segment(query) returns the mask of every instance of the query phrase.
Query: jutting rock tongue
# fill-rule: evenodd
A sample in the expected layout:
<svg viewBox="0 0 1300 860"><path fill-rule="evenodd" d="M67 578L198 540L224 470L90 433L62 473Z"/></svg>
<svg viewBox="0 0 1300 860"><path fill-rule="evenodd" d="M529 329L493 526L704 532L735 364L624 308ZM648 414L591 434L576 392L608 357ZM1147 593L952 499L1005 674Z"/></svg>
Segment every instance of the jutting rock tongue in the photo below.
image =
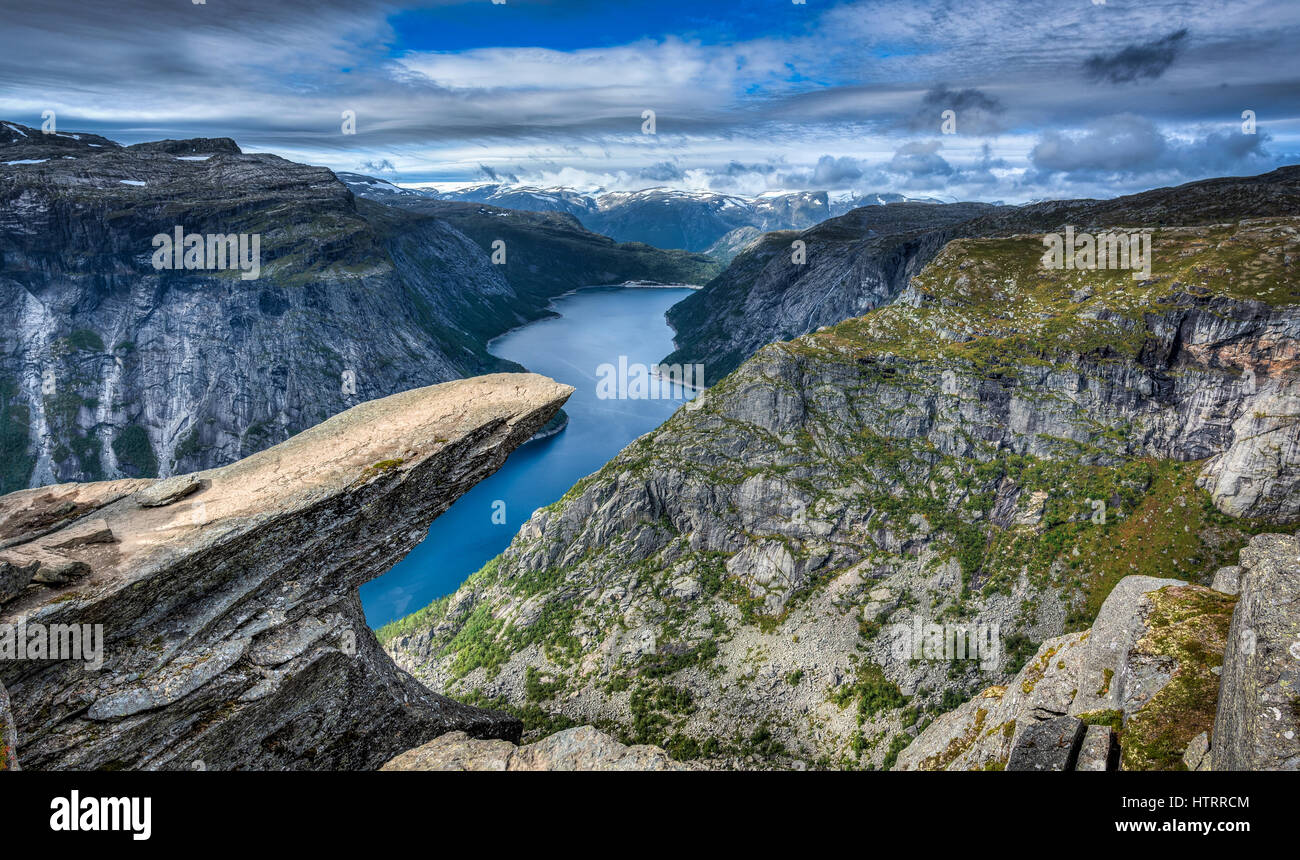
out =
<svg viewBox="0 0 1300 860"><path fill-rule="evenodd" d="M250 458L162 485L148 480L57 485L0 496L0 578L12 585L0 597L0 624L49 635L73 659L0 661L0 680L9 691L24 764L27 768L369 769L449 731L518 741L521 724L507 715L466 706L433 694L391 663L365 623L356 587L388 569L422 539L429 523L543 426L573 392L571 388L533 374L497 374L422 388L361 404Z"/></svg>

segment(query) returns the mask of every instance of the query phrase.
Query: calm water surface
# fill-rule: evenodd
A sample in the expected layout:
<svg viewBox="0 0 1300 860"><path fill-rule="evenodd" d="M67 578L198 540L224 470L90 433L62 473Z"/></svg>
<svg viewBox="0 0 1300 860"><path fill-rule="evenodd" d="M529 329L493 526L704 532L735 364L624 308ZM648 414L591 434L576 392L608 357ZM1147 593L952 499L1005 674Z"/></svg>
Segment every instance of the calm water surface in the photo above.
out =
<svg viewBox="0 0 1300 860"><path fill-rule="evenodd" d="M682 400L600 400L596 394L597 368L603 363L617 364L621 355L631 363L653 364L673 350L672 332L663 316L669 307L692 293L687 287L658 289L615 287L586 289L555 300L553 307L561 316L532 323L496 339L490 346L490 352L576 388L565 407L570 419L567 429L557 435L528 443L514 451L499 471L473 488L432 524L426 539L390 571L360 588L367 621L375 628L410 613L455 590L471 574L504 549L533 511L558 499L579 479L596 471L632 440L660 425L682 404ZM496 502L505 502L505 525L492 522Z"/></svg>

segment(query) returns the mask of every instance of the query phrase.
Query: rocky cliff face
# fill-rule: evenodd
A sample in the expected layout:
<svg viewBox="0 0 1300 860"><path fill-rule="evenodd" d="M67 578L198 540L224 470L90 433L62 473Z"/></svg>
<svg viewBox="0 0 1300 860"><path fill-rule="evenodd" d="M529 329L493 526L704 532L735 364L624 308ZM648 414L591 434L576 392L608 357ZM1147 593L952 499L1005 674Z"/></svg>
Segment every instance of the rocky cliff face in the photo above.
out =
<svg viewBox="0 0 1300 860"><path fill-rule="evenodd" d="M7 692L0 683L0 771L13 771L19 769L16 752L16 729Z"/></svg>
<svg viewBox="0 0 1300 860"><path fill-rule="evenodd" d="M513 709L538 733L568 724L593 724L629 742L657 743L679 758L699 757L719 766L889 766L924 725L990 685L1006 684L1044 641L1087 628L1118 581L1135 574L1206 585L1255 531L1300 518L1300 397L1295 362L1300 342L1296 220L1264 219L1209 227L1156 230L1153 276L1137 282L1128 271L1044 270L1038 236L952 242L895 303L796 341L767 346L735 372L526 523L511 546L449 598L386 630L389 653L434 690ZM936 658L909 646L909 631L934 624L977 629L998 652L991 661Z"/></svg>
<svg viewBox="0 0 1300 860"><path fill-rule="evenodd" d="M788 339L862 314L893 299L956 232L946 229L997 207L976 203L946 204L896 203L888 205L863 207L800 232L789 230L769 233L756 240L734 237L732 241L747 241L743 249L729 248L726 237L720 240L722 257L731 254L729 267L697 293L674 306L668 313L678 347L664 362L703 363L709 384L725 376L765 344ZM802 256L796 256L793 242L803 242Z"/></svg>
<svg viewBox="0 0 1300 860"><path fill-rule="evenodd" d="M38 488L0 498L0 630L24 630L33 642L41 631L102 628L102 666L83 648L80 660L52 659L53 653L0 660L0 680L10 696L21 759L26 768L366 769L378 767L396 754L456 729L472 736L518 740L520 723L512 717L456 703L429 691L392 665L365 624L356 587L388 569L426 535L427 524L548 421L573 389L531 374L498 374L419 389L361 404L271 448L231 465L159 481L128 480Z"/></svg>
<svg viewBox="0 0 1300 860"><path fill-rule="evenodd" d="M727 270L669 312L678 348L666 361L704 363L709 382L719 379L767 343L792 338L864 313L895 299L914 276L952 239L1060 231L1067 225L1086 230L1127 227L1146 229L1182 225L1203 225L1243 218L1292 215L1300 204L1300 167L1287 167L1259 177L1214 179L1107 200L1052 201L1019 207L960 204L945 205L899 204L861 208L797 233L772 233L736 256ZM795 263L790 245L796 238L806 243L806 263Z"/></svg>
<svg viewBox="0 0 1300 860"><path fill-rule="evenodd" d="M242 154L231 140L168 141L125 147L91 135L49 135L15 124L0 124L0 372L0 409L4 416L2 490L73 480L162 476L233 462L364 400L478 371L495 364L465 321L499 308L498 332L516 323L509 284L469 239L437 220L361 206L331 172L270 156ZM260 276L246 280L239 269L155 270L153 236L172 234L178 225L187 233L260 236Z"/></svg>
<svg viewBox="0 0 1300 860"><path fill-rule="evenodd" d="M167 476L234 462L367 399L506 366L486 352L487 339L545 314L549 298L580 285L632 278L707 280L712 261L623 246L580 229L571 219L558 226L522 217L509 219L507 266L491 264L489 225L459 216L475 239L433 214L358 199L329 170L243 152L229 139L162 141L125 147L95 135L48 134L14 123L0 123L0 492L60 482ZM178 226L187 234L259 236L260 263L254 280L238 268L157 270L153 265L155 234L173 235Z"/></svg>
<svg viewBox="0 0 1300 860"><path fill-rule="evenodd" d="M1240 566L1227 577L1241 596L1232 617L1222 668L1222 683L1218 697L1217 712L1210 741L1213 770L1300 770L1300 604L1300 536L1268 535L1255 538L1242 553Z"/></svg>

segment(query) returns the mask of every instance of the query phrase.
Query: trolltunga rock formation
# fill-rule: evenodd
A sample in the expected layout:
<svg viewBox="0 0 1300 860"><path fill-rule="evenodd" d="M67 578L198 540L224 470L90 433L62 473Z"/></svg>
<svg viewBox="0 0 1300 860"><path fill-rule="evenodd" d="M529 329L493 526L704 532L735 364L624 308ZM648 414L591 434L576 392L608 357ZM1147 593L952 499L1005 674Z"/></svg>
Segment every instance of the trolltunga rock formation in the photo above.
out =
<svg viewBox="0 0 1300 860"><path fill-rule="evenodd" d="M26 489L0 498L0 624L103 624L104 664L97 672L80 661L3 661L0 678L11 700L21 762L27 769L68 768L344 769L377 767L397 754L451 731L517 741L522 727L514 717L463 705L434 694L393 665L365 623L356 587L390 568L424 537L428 524L552 418L573 389L533 374L497 374L417 389L359 405L273 447L231 465L161 482L130 480Z"/></svg>

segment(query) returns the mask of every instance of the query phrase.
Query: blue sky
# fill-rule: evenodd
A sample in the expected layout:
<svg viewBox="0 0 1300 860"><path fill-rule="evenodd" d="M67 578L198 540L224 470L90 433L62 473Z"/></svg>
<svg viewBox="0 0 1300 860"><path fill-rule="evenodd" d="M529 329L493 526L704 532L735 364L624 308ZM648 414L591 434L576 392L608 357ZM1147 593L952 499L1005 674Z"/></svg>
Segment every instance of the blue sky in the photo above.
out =
<svg viewBox="0 0 1300 860"><path fill-rule="evenodd" d="M564 51L592 47L610 47L642 40L675 36L708 44L745 41L760 37L781 37L787 35L790 27L806 24L835 3L807 5L779 4L772 0L739 0L723 3L700 0L627 0L623 2L584 0L563 3L511 0L501 5L476 1L406 9L387 17L394 34L391 53L395 56L407 51L449 51L496 47L541 47Z"/></svg>
<svg viewBox="0 0 1300 860"><path fill-rule="evenodd" d="M56 110L60 129L92 131L127 142L163 137L230 136L247 149L410 183L465 183L490 179L592 190L669 186L749 195L788 190L891 191L953 199L1022 201L1050 197L1107 196L1216 175L1259 173L1300 159L1300 4L1289 0L841 0L715 2L552 0L390 2L386 0L210 0L202 4L137 0L95 5L65 0L9 0L0 41L0 118L39 126L42 110ZM356 135L342 134L341 112L356 112ZM642 114L655 111L656 134L644 135ZM940 117L954 110L955 134L943 134ZM1254 134L1244 133L1242 113L1254 111Z"/></svg>

